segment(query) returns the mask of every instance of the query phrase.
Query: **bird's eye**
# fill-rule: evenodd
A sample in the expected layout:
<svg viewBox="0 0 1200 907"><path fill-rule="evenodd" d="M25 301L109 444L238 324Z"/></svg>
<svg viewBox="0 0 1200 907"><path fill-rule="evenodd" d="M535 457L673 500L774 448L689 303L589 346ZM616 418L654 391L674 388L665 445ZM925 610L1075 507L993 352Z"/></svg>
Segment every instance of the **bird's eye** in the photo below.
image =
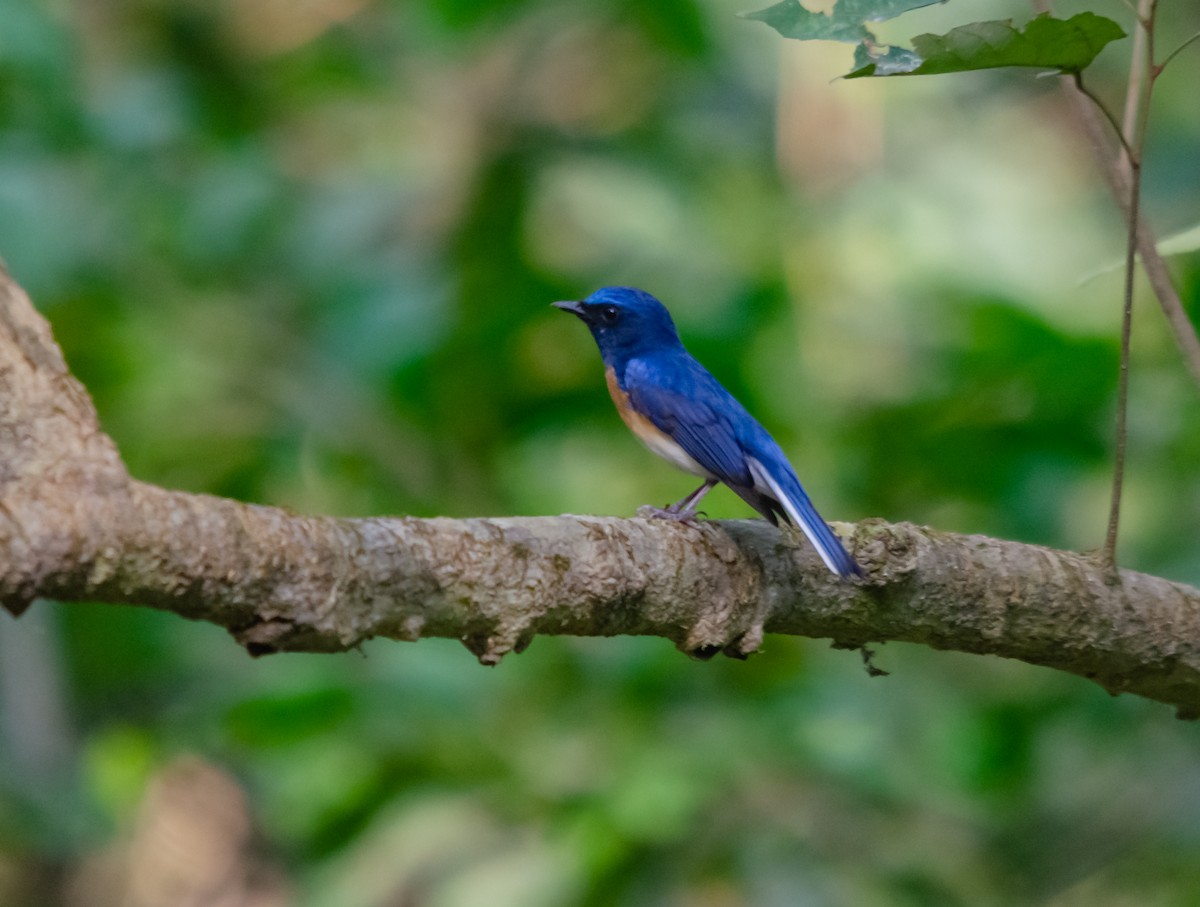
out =
<svg viewBox="0 0 1200 907"><path fill-rule="evenodd" d="M617 321L619 313L616 306L606 305L600 311L600 319L606 324L612 325Z"/></svg>

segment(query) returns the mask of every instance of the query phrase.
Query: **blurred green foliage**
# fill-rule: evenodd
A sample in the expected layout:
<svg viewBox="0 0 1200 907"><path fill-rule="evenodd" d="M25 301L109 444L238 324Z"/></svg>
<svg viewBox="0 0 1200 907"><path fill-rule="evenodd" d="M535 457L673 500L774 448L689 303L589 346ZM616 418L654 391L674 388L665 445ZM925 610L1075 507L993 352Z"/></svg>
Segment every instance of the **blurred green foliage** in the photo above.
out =
<svg viewBox="0 0 1200 907"><path fill-rule="evenodd" d="M590 338L547 304L617 282L646 286L672 306L687 344L773 431L830 519L885 517L1084 550L1100 543L1108 490L1120 275L1076 282L1120 253L1123 229L1049 83L1011 72L868 84L836 82L850 51L789 46L723 1L248 0L94 3L0 0L0 253L45 314L135 475L165 485L332 514L626 513L682 496L689 482L638 448L611 411ZM876 655L891 677L869 680L855 654L776 637L750 662L691 663L659 639L543 640L489 672L453 643L371 644L360 654L250 659L218 630L147 611L46 605L0 628L0 903L111 903L78 883L81 864L135 827L149 780L184 752L197 754L235 776L296 904L323 905L1185 905L1200 902L1200 733L1157 704L1109 696L1087 682L1018 664L889 645ZM1137 311L1123 562L1139 569L1200 583L1200 403L1148 293ZM1147 166L1147 210L1163 233L1193 225L1200 202L1195 52L1160 82ZM1189 307L1200 315L1200 260L1175 260ZM1163 6L1164 29L1183 37L1200 27L1195 9ZM940 7L915 13L912 33L955 25ZM1100 57L1109 93L1120 90L1120 43ZM732 494L715 492L711 516L750 516ZM1010 15L1014 5L996 0L982 18ZM1125 22L1117 0L1096 11Z"/></svg>

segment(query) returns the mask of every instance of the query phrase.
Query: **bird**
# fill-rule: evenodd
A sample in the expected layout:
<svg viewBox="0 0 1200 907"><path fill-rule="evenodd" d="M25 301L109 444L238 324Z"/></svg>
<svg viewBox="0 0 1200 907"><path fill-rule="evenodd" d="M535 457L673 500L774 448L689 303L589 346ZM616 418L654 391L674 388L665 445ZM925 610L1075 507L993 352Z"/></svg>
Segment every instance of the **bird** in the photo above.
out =
<svg viewBox="0 0 1200 907"><path fill-rule="evenodd" d="M624 423L647 448L677 468L703 478L701 487L665 509L645 508L650 516L694 524L699 502L717 483L723 483L776 527L780 519L801 529L829 570L841 578L862 577L862 570L814 507L778 443L717 379L684 348L668 309L650 293L630 286L603 287L581 301L555 301L552 306L577 316L588 327L602 355L608 390Z"/></svg>

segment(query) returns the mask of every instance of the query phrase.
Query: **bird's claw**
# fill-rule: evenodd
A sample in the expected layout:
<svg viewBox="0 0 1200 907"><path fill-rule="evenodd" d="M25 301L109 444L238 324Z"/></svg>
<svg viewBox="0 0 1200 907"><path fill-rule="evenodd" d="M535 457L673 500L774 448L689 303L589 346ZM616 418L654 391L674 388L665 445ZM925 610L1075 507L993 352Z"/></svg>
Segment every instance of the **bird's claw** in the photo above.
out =
<svg viewBox="0 0 1200 907"><path fill-rule="evenodd" d="M694 510L678 510L671 508L660 508L649 505L645 505L637 509L637 516L648 519L661 519L680 523L691 526L698 526L699 522L697 518L698 512Z"/></svg>

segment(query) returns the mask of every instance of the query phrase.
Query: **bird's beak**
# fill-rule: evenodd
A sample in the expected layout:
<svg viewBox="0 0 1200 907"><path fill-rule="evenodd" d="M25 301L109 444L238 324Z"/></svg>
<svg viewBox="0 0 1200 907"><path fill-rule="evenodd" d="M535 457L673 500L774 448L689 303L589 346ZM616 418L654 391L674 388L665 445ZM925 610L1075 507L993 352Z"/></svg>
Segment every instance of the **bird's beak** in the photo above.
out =
<svg viewBox="0 0 1200 907"><path fill-rule="evenodd" d="M552 303L552 306L571 313L581 318L584 318L585 313L581 302L577 301L557 301Z"/></svg>

